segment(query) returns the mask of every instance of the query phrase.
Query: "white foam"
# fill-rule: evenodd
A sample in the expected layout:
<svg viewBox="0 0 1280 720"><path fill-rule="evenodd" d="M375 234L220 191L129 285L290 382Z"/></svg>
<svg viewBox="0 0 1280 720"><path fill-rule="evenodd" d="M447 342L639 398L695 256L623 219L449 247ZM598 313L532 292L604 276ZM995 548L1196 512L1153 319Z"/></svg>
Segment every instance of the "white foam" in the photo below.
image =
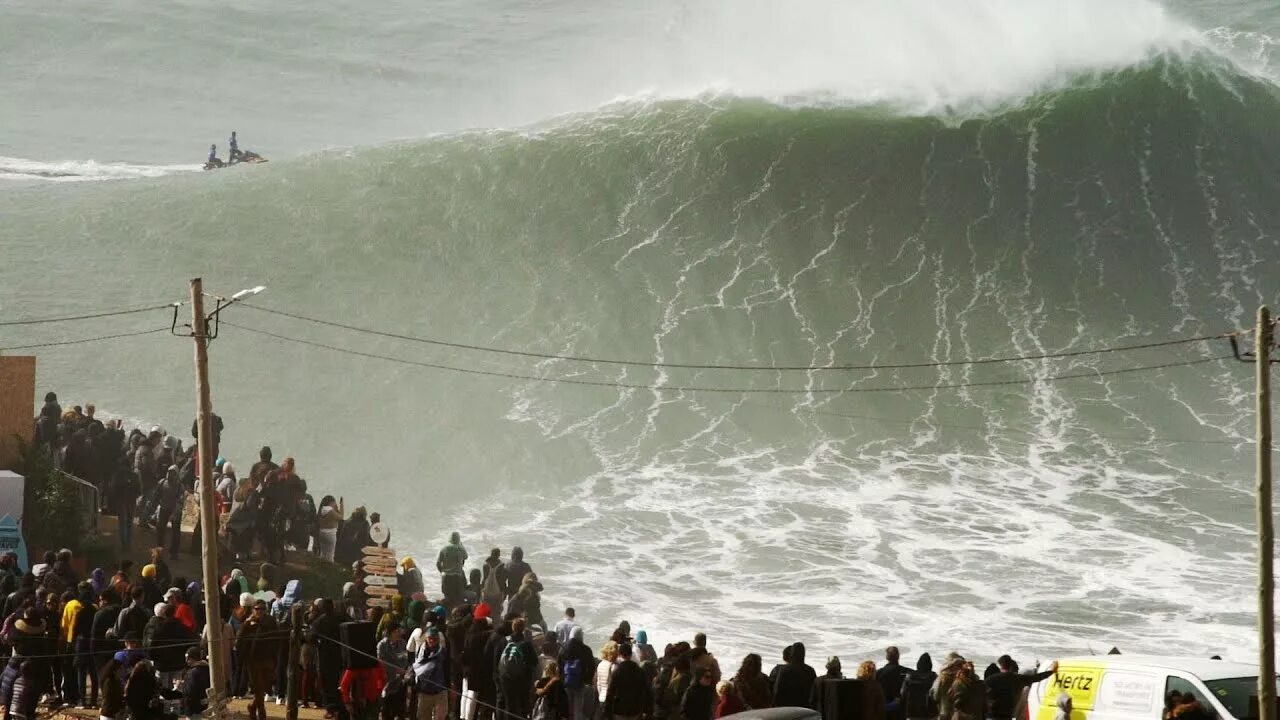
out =
<svg viewBox="0 0 1280 720"><path fill-rule="evenodd" d="M978 0L966 3L943 3L930 0L902 0L893 3L804 0L782 4L765 0L719 0L690 4L668 24L667 35L659 45L638 49L638 58L624 57L617 63L619 76L611 87L682 97L717 91L779 100L828 98L861 103L883 103L925 111L1016 99L1079 74L1133 65L1157 53L1207 45L1201 33L1151 0L1082 0L1072 3L1020 0Z"/></svg>
<svg viewBox="0 0 1280 720"><path fill-rule="evenodd" d="M102 163L92 160L50 162L27 159L0 156L0 180L12 180L55 182L77 182L134 179L159 177L173 174L200 171L203 166L188 164L158 165L123 163Z"/></svg>

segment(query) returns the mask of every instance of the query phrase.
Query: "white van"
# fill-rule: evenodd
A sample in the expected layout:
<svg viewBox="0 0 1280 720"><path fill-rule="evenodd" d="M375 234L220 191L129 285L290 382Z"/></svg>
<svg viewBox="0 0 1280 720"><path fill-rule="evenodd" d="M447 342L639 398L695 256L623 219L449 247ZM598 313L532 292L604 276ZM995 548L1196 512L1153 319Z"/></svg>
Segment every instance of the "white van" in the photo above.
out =
<svg viewBox="0 0 1280 720"><path fill-rule="evenodd" d="M1258 716L1257 685L1258 665L1196 658L1108 655L1059 659L1058 674L1031 687L1027 702L1029 720L1053 720L1061 693L1067 693L1072 699L1071 720L1162 720L1165 700L1171 691L1192 692L1205 708L1221 720L1255 720Z"/></svg>

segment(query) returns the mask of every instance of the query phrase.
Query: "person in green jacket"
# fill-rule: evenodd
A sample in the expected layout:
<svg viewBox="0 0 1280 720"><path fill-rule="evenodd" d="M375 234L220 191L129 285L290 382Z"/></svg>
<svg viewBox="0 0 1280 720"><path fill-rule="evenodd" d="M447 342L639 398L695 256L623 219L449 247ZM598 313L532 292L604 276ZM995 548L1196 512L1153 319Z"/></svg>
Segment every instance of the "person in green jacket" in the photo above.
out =
<svg viewBox="0 0 1280 720"><path fill-rule="evenodd" d="M451 534L449 543L441 549L436 564L438 571L442 574L441 591L450 605L456 604L460 601L465 590L466 582L465 563L468 558L468 554L460 540L460 534L456 531Z"/></svg>

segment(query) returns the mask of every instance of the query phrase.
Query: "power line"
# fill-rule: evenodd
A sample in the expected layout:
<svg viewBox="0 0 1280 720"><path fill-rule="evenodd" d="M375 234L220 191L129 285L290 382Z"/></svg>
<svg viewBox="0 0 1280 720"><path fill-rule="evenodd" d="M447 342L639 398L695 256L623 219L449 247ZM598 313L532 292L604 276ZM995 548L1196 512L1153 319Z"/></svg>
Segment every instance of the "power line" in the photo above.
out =
<svg viewBox="0 0 1280 720"><path fill-rule="evenodd" d="M133 337L169 331L169 326L146 330L90 337L71 340L24 345L0 347L0 351L23 350L81 344L126 337Z"/></svg>
<svg viewBox="0 0 1280 720"><path fill-rule="evenodd" d="M0 326L12 326L31 325L62 322L119 316L148 312L163 309L172 309L176 303L166 303L166 304L81 315L5 321L0 322Z"/></svg>
<svg viewBox="0 0 1280 720"><path fill-rule="evenodd" d="M242 302L241 305L261 312L366 334L456 349L539 359L615 365L676 369L756 371L835 371L912 369L978 365L1077 357L1089 355L1150 349L1217 340L1235 335L1237 331L1113 347L979 359L894 364L830 365L825 366L797 365L776 366L768 365L676 363L540 353L446 341L366 328L273 309Z"/></svg>
<svg viewBox="0 0 1280 720"><path fill-rule="evenodd" d="M616 389L651 390L665 392L694 392L740 394L844 394L879 393L1022 385L1077 379L1095 378L1156 370L1190 366L1230 359L1230 355L1201 358L1105 371L1095 371L1037 378L944 384L855 388L728 388L693 386L671 386L581 379L562 377L546 377L458 367L436 363L410 360L345 348L293 337L223 321L224 325L272 338L347 354L408 365L459 373L535 382L544 382Z"/></svg>

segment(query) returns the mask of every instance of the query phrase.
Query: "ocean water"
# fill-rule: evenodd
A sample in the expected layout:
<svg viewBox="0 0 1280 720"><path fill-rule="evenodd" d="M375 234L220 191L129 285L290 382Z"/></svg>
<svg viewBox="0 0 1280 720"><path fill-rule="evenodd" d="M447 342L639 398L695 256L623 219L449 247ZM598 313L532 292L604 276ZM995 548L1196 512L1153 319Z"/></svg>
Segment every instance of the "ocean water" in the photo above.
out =
<svg viewBox="0 0 1280 720"><path fill-rule="evenodd" d="M1253 657L1252 372L1219 340L1116 353L997 364L946 364L1207 336L1250 326L1256 305L1277 300L1272 278L1280 256L1280 107L1275 58L1280 12L1264 2L1162 5L1147 0L938 3L793 2L491 2L230 4L6 4L0 17L0 321L179 301L196 274L216 293L265 284L260 306L398 334L535 353L630 359L630 366L504 355L364 334L236 306L211 348L214 406L226 420L225 453L244 466L262 443L293 457L312 487L383 513L398 551L428 559L455 528L478 561L491 546L520 544L547 586L545 615L574 604L597 640L623 617L662 644L704 630L725 662L804 639L812 655L871 656L881 647L1038 657L1111 648ZM38 349L40 391L182 433L194 413L190 342L161 333ZM0 327L0 348L169 327L171 315L159 312L52 325ZM203 174L198 164L232 129L270 163ZM935 368L783 371L659 368L652 364L814 366L943 363ZM603 388L440 369L614 384Z"/></svg>

